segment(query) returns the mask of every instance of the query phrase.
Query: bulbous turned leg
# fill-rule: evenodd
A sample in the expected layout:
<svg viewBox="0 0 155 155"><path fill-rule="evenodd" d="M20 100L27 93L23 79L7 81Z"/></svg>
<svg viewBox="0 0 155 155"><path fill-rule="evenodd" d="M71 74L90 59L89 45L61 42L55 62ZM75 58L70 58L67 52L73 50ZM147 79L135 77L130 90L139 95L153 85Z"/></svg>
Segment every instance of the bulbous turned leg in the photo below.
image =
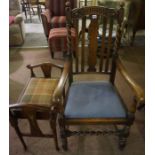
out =
<svg viewBox="0 0 155 155"><path fill-rule="evenodd" d="M124 128L120 130L120 132L118 136L119 136L119 149L122 150L125 148L128 136L129 136L129 132L130 128L129 126L125 126Z"/></svg>
<svg viewBox="0 0 155 155"><path fill-rule="evenodd" d="M68 149L67 136L65 130L65 125L64 121L63 116L59 116L58 122L59 120L60 134L62 143L62 147L66 152Z"/></svg>

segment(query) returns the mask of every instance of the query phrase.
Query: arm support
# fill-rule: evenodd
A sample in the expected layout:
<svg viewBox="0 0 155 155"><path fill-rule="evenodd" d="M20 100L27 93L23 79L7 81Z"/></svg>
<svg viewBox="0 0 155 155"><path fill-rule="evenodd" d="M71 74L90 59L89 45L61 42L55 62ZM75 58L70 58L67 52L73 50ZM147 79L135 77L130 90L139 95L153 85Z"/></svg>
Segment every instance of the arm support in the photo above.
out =
<svg viewBox="0 0 155 155"><path fill-rule="evenodd" d="M61 100L65 86L65 85L70 74L71 65L70 61L66 61L64 65L64 68L58 84L53 94L53 103L57 103L55 104L60 103L61 103Z"/></svg>
<svg viewBox="0 0 155 155"><path fill-rule="evenodd" d="M30 69L31 73L31 77L35 77L35 73L34 73L33 69L39 67L41 68L43 73L46 78L50 78L51 76L51 71L52 67L56 67L62 70L63 68L63 66L61 65L56 64L49 62L44 62L46 63L42 63L34 65L27 65L27 68Z"/></svg>
<svg viewBox="0 0 155 155"><path fill-rule="evenodd" d="M34 65L27 65L27 68L32 69L33 68L40 67L46 65L47 65L59 68L59 69L63 69L63 65L53 63L49 62L46 62L42 63Z"/></svg>
<svg viewBox="0 0 155 155"><path fill-rule="evenodd" d="M138 107L140 107L144 105L145 99L143 98L145 98L143 89L132 79L126 71L126 70L123 65L120 59L121 58L118 58L117 63L117 68L123 77L129 85L134 92L135 93L135 97L136 103L135 107L133 107L133 111L137 110L136 109L136 106L138 102Z"/></svg>

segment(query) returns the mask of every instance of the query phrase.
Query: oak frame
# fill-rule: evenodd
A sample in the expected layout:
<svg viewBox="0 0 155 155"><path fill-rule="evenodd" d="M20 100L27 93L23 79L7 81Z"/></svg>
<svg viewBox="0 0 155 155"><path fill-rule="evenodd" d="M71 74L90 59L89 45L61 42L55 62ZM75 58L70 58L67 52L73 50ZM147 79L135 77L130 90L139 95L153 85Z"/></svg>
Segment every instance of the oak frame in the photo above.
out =
<svg viewBox="0 0 155 155"><path fill-rule="evenodd" d="M54 138L55 146L56 150L59 150L56 127L57 113L55 106L54 106L51 101L51 106L49 107L41 106L37 105L21 104L20 101L26 89L29 84L29 81L27 84L20 95L16 104L10 104L9 107L9 117L11 126L15 129L16 133L18 136L25 150L27 150L27 147L25 142L24 141L23 137L27 136L28 137L39 137ZM35 68L39 68L41 69L44 76L44 77L41 78L52 78L51 75L51 71L53 67L55 67L59 69L62 73L64 67L62 66L64 65L60 65L49 62L46 62L42 63L34 65L27 65L27 67L30 71L31 75L31 78L35 78L39 77L35 74ZM53 134L43 134L37 122L37 120L48 120L51 128L53 132ZM27 119L29 123L30 127L30 133L22 133L18 125L18 120L20 119Z"/></svg>
<svg viewBox="0 0 155 155"><path fill-rule="evenodd" d="M130 127L134 122L136 109L144 106L145 98L143 89L130 77L122 63L119 57L118 51L120 44L121 37L123 29L123 4L120 5L120 9L116 10L117 9L110 9L96 6L79 8L71 10L70 7L70 3L69 0L66 4L67 25L68 33L68 39L67 37L68 45L68 49L67 56L66 65L63 76L61 78L61 83L59 83L57 88L53 96L53 101L58 108L59 118L60 133L62 142L62 146L64 150L68 150L67 143L67 137L71 136L75 134L79 135L92 134L103 134L114 133L118 135L119 139L119 148L122 149L125 147L127 138L129 135ZM131 88L135 96L133 102L127 111L127 117L121 119L117 118L100 118L96 119L92 118L92 119L85 118L69 119L65 118L64 113L67 97L68 89L66 92L66 99L62 101L62 93L64 89L67 79L69 82L69 87L73 81L73 75L80 74L79 70L78 65L75 67L75 71L73 71L73 58L71 54L71 34L70 30L73 25L73 21L79 17L81 17L85 14L90 13L93 15L100 15L106 12L108 16L110 12L110 14L115 14L118 20L118 24L116 38L112 54L112 61L110 73L106 68L103 72L99 64L99 73L106 74L110 75L109 80L114 86L115 80L116 70L118 70L127 83ZM115 126L116 131L96 131L98 132L90 131L69 131L68 128L69 125L86 125L101 124L110 124ZM96 60L95 62L96 57L94 52L90 57L88 64L88 73L96 71ZM97 26L95 21L93 26L90 30L90 34L95 38L95 31ZM92 38L91 46L90 50L94 48L93 52L97 51L97 44ZM82 43L85 43L84 36L85 25L82 25ZM84 63L81 59L81 73L85 72L84 67ZM78 57L78 53L76 53L75 64L79 63ZM122 129L117 128L117 125L123 125ZM112 45L108 44L109 52ZM103 41L101 49L105 48L104 47L104 42ZM106 58L110 58L109 53ZM84 51L84 46L82 46L82 50ZM86 18L83 18L84 23ZM102 59L105 56L101 55ZM111 40L111 38L108 39Z"/></svg>

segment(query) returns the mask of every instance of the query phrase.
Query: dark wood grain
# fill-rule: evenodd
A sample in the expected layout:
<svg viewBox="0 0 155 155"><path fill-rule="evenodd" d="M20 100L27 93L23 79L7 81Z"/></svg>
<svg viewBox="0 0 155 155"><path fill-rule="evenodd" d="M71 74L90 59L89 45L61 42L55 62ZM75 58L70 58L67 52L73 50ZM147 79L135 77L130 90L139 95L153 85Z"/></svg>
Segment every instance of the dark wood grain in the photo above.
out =
<svg viewBox="0 0 155 155"><path fill-rule="evenodd" d="M26 144L24 141L23 137L25 136L32 137L41 137L54 138L55 146L56 150L59 150L57 138L56 125L57 112L54 106L54 104L52 105L52 102L48 104L52 106L49 106L50 107L45 106L29 104L25 103L21 103L21 100L24 94L26 89L29 85L30 83L28 82L20 96L17 103L9 106L9 112L10 122L11 124L14 128L20 140L23 145L24 149L27 149ZM31 77L31 78L35 78L39 77L35 74L35 69L40 68L44 76L44 77L41 78L51 78L52 72L52 68L55 67L62 71L64 67L61 65L56 64L48 62L43 63L34 65L27 65L27 68L30 69ZM38 124L37 120L48 120L50 125L53 132L54 133L48 134L44 134L41 130ZM23 133L18 126L18 120L21 119L27 119L29 123L30 131L31 132Z"/></svg>
<svg viewBox="0 0 155 155"><path fill-rule="evenodd" d="M123 127L120 131L116 126L116 133L119 138L119 148L122 149L125 147L126 141L129 134L130 128L134 121L137 104L144 104L144 93L142 89L136 84L128 74L119 59L119 52L118 52L120 45L123 28L124 27L123 20L124 9L122 2L119 9L107 8L100 6L95 6L78 8L71 10L69 1L67 1L66 5L67 23L69 24L68 29L68 52L67 63L62 77L61 78L62 81L57 85L59 86L56 90L54 99L55 105L58 104L59 118L60 132L62 143L63 148L67 151L67 137L74 135L81 135L90 134L90 135L95 133L94 131L88 132L90 131L69 131L68 128L71 125L94 125L101 124L116 125L123 125ZM126 114L127 116L124 118L66 118L64 113L65 107L67 103L67 98L69 91L67 91L66 96L64 103L61 99L62 94L62 90L68 78L70 82L69 87L72 83L73 79L73 75L82 74L86 73L88 77L91 73L104 75L105 74L109 76L109 80L115 88L115 77L117 68L122 76L127 82L132 89L135 96L135 100L131 104L130 108L127 108L124 103ZM76 47L76 51L75 66L75 71L72 65L74 61L74 57L71 56L70 45L71 47L71 27L75 27L77 34L77 38L78 44L81 48ZM98 132L95 134L107 134L114 133L111 131L107 131L103 132ZM88 29L88 36L85 35L86 24L89 20ZM101 45L99 48L98 42L99 44L98 36L101 35ZM77 24L79 21L82 22L80 29L78 26L80 25ZM117 34L113 38L113 31ZM78 70L78 66L82 65L81 66L81 70ZM119 97L121 96L116 89L116 91ZM102 28L101 34L99 33ZM114 30L114 25L116 27ZM99 50L99 55L97 54ZM78 36L82 36L81 38Z"/></svg>

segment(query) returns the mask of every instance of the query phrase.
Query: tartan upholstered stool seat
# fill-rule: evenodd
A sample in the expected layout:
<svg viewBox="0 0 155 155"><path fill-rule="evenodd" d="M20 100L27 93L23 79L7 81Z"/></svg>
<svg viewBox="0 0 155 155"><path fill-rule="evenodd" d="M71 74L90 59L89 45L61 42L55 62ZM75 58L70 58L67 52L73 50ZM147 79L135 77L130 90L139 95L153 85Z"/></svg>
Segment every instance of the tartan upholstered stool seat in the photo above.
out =
<svg viewBox="0 0 155 155"><path fill-rule="evenodd" d="M50 51L52 58L54 57L54 52L66 52L67 50L67 28L65 27L61 28L54 28L50 30L50 32L48 40ZM74 51L75 44L76 42L75 37L76 39L76 33L74 28L71 29L72 45L72 51Z"/></svg>
<svg viewBox="0 0 155 155"><path fill-rule="evenodd" d="M49 107L51 106L50 102L51 104L52 95L58 83L58 79L38 78L32 78L29 83L20 101L21 104L27 104L36 105L44 107Z"/></svg>
<svg viewBox="0 0 155 155"><path fill-rule="evenodd" d="M11 126L15 129L16 133L24 148L26 151L27 147L26 144L24 140L24 137L36 137L53 138L56 151L57 150L59 150L57 135L56 123L57 117L57 109L54 100L55 98L54 93L57 89L59 91L58 86L60 82L60 78L58 75L54 76L53 68L59 70L59 74L63 74L63 68L66 67L61 64L57 64L50 62L42 62L44 63L40 63L31 65L32 64L26 65L29 70L31 75L29 80L26 86L21 93L17 102L17 103L9 105L9 118ZM19 119L22 122L24 119L27 122L21 129L19 125L20 124ZM45 123L49 123L49 125L44 125L42 124L47 124ZM50 127L49 131L45 130L49 128ZM40 123L40 120L44 122ZM29 130L25 130L25 126L27 129Z"/></svg>

